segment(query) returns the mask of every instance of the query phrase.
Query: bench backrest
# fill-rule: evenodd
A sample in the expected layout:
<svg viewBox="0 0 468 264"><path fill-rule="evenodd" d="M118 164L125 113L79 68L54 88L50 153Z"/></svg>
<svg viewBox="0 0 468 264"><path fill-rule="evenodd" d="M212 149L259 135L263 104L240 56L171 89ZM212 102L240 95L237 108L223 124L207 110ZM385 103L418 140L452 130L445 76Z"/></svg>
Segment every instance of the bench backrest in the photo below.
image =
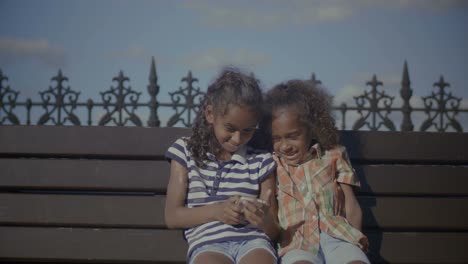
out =
<svg viewBox="0 0 468 264"><path fill-rule="evenodd" d="M0 261L99 263L184 263L187 247L180 230L167 230L164 223L164 210L165 192L169 174L169 163L164 160L164 153L173 141L183 135L189 135L190 130L181 128L2 126L0 130ZM364 230L371 242L370 256L373 262L408 263L468 263L468 158L468 134L446 133L354 132L345 131L341 133L342 143L346 146L362 184L361 190L357 193L364 215Z"/></svg>

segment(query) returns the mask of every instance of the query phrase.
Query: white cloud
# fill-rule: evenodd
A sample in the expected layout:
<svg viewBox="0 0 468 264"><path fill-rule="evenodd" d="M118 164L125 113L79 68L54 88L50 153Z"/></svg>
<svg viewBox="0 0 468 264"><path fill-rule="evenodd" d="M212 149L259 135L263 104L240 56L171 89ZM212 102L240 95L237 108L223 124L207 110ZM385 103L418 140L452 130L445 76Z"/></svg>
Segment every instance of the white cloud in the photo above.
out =
<svg viewBox="0 0 468 264"><path fill-rule="evenodd" d="M352 10L349 5L336 5L328 2L295 0L286 2L280 1L258 1L256 6L248 2L244 4L230 2L188 1L184 3L183 7L197 12L200 21L203 25L215 27L239 27L255 29L273 29L279 26L302 26L325 22L341 21L352 14Z"/></svg>
<svg viewBox="0 0 468 264"><path fill-rule="evenodd" d="M385 0L360 0L360 3L365 6L375 6L387 8L389 7L405 9L415 9L423 11L436 11L438 12L456 8L467 7L468 5L468 1L464 0L395 0L391 1Z"/></svg>
<svg viewBox="0 0 468 264"><path fill-rule="evenodd" d="M347 85L336 93L333 100L334 101L334 105L338 106L342 104L342 103L346 103L348 107L349 106L353 106L355 105L355 101L353 97L358 96L364 93L364 89L363 88L352 85Z"/></svg>
<svg viewBox="0 0 468 264"><path fill-rule="evenodd" d="M217 27L228 27L245 28L261 30L271 30L277 27L306 26L321 23L326 23L343 21L352 16L357 15L367 9L373 8L390 9L388 8L407 9L414 9L422 11L441 12L446 10L468 6L468 1L462 0L359 0L352 1L340 0L318 0L260 1L251 2L247 1L243 2L235 1L215 1L206 0L202 1L187 1L182 4L183 8L195 11L198 16L199 22L206 26Z"/></svg>
<svg viewBox="0 0 468 264"><path fill-rule="evenodd" d="M196 54L190 55L184 58L180 59L180 63L187 66L193 70L199 70L216 69L222 67L222 66L233 65L241 67L246 67L252 69L257 67L263 65L270 63L271 59L268 55L263 54L259 53L255 53L244 49L232 50L228 50L221 48L207 50Z"/></svg>
<svg viewBox="0 0 468 264"><path fill-rule="evenodd" d="M340 107L343 103L347 105L347 107L357 106L353 97L358 96L365 91L360 87L355 86L351 85L347 85L335 94L333 100L333 105ZM355 111L346 111L344 119L345 119L345 124L344 129L348 129L348 130L352 129L354 122L361 116ZM336 119L336 124L339 129L343 129L343 117L341 111L334 111L334 115Z"/></svg>
<svg viewBox="0 0 468 264"><path fill-rule="evenodd" d="M402 76L400 75L387 75L382 77L382 80L384 87L390 87L399 89L401 88Z"/></svg>
<svg viewBox="0 0 468 264"><path fill-rule="evenodd" d="M402 106L402 99L400 94L402 77L401 75L393 74L380 74L376 76L378 81L382 82L384 84L378 86L378 92L384 92L386 96L393 97L392 107L398 107ZM374 73L368 73L361 72L353 75L353 82L357 83L362 84L362 91L360 94L364 93L364 91L371 91L371 86L367 85L368 82L372 81ZM381 99L379 106L383 107L385 102ZM414 94L414 88L413 91Z"/></svg>
<svg viewBox="0 0 468 264"><path fill-rule="evenodd" d="M63 68L66 64L66 57L63 48L56 46L52 46L46 39L23 39L4 37L0 37L0 59L5 62L15 62L19 60L36 60L46 65L56 68Z"/></svg>
<svg viewBox="0 0 468 264"><path fill-rule="evenodd" d="M148 63L148 62L152 55L144 48L139 45L133 44L124 50L117 51L113 51L109 52L103 56L108 59L115 59L132 60L141 62ZM160 62L159 58L158 60L158 64Z"/></svg>
<svg viewBox="0 0 468 264"><path fill-rule="evenodd" d="M324 6L299 5L294 11L291 15L291 19L298 25L307 25L319 23L324 22L328 22L341 21L352 15L353 12L351 8L343 5L341 6L336 5Z"/></svg>
<svg viewBox="0 0 468 264"><path fill-rule="evenodd" d="M457 120L461 123L464 132L468 131L468 112L460 112L457 116ZM463 109L468 110L468 99L463 99L460 104L460 109Z"/></svg>
<svg viewBox="0 0 468 264"><path fill-rule="evenodd" d="M366 86L367 87L361 86L348 85L337 92L334 98L334 106L340 107L343 102L349 107L357 107L356 101L354 97L364 95L365 91L370 92L372 87ZM388 98L382 98L379 102L379 107L384 108L389 103L391 107L398 108L402 107L403 103L399 93L389 93L386 89L379 86L378 91L383 92L389 97L393 97L393 101ZM345 129L352 129L353 125L361 115L355 110L349 110L346 112ZM396 129L399 130L401 125L403 115L401 111L395 110L397 111L391 111L388 116L393 123ZM342 112L339 110L334 112L337 119L337 124L339 128L342 128ZM412 97L411 102L411 107L421 107L421 98ZM370 106L369 101L365 99L364 104L365 108ZM381 116L387 116L387 112L384 110L380 111ZM380 130L388 130L382 123ZM379 124L382 120L379 116L376 120ZM368 118L366 122L372 122L372 118ZM369 128L365 126L360 129L366 130ZM363 114L367 114L367 111L363 111ZM411 118L415 118L414 113ZM420 123L420 118L416 120Z"/></svg>
<svg viewBox="0 0 468 264"><path fill-rule="evenodd" d="M382 81L383 85L378 87L384 87L385 90L390 89L391 86L393 90L394 89L396 88L400 89L401 87L402 75L400 74L381 74L383 73L377 74L373 73L369 72L358 72L353 75L353 82L356 82L363 85L364 86L369 87L371 87L366 85L366 83L372 80L374 74L376 75L378 81Z"/></svg>
<svg viewBox="0 0 468 264"><path fill-rule="evenodd" d="M462 99L460 103L460 108L464 109L468 109L468 98L466 99Z"/></svg>

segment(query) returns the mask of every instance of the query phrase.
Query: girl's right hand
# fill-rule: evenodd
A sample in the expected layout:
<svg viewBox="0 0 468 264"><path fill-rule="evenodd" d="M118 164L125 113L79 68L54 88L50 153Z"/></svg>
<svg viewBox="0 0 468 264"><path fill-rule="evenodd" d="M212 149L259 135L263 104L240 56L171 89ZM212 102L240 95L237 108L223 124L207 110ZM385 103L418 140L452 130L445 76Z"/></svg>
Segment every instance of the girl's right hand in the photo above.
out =
<svg viewBox="0 0 468 264"><path fill-rule="evenodd" d="M239 202L240 196L233 196L226 200L215 204L214 215L215 219L226 224L233 225L237 225L242 223L244 219L241 206Z"/></svg>

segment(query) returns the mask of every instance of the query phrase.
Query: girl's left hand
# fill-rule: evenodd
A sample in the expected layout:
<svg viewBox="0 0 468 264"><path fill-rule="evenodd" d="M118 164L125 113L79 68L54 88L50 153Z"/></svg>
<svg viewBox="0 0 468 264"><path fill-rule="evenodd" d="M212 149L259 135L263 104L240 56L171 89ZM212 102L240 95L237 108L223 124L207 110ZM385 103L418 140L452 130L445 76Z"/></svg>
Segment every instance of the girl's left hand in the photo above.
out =
<svg viewBox="0 0 468 264"><path fill-rule="evenodd" d="M265 197L259 201L254 199L250 200L241 200L244 204L243 211L245 219L253 226L261 229L265 224L268 213L270 206L270 202L269 204L271 194L271 190L267 190Z"/></svg>

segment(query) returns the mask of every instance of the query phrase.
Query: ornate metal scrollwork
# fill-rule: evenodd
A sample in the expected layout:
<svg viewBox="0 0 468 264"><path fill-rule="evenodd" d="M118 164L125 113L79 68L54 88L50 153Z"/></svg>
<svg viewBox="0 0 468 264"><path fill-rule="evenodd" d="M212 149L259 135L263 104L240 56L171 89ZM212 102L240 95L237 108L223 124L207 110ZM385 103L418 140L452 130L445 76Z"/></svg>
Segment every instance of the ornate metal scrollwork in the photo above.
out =
<svg viewBox="0 0 468 264"><path fill-rule="evenodd" d="M191 126L192 119L192 115L195 117L199 109L201 101L205 93L200 91L200 88L194 88L193 85L194 82L198 82L198 78L193 78L191 71L189 71L187 77L182 78L181 81L187 83L187 86L185 88L179 87L179 90L170 94L173 108L176 112L167 122L167 126L170 127L174 126L177 122L182 122L183 125L187 127ZM183 116L185 113L185 117Z"/></svg>
<svg viewBox="0 0 468 264"><path fill-rule="evenodd" d="M125 76L121 70L119 75L112 80L118 83L117 89L111 86L110 90L100 93L103 102L103 106L106 112L99 122L99 126L103 126L111 122L118 126L125 126L129 122L130 122L137 126L142 126L142 122L139 117L135 113L135 111L138 106L139 97L142 93L132 90L130 86L129 88L124 87L124 82L129 81L129 78Z"/></svg>
<svg viewBox="0 0 468 264"><path fill-rule="evenodd" d="M41 97L42 106L45 110L45 113L40 116L38 123L39 125L43 125L51 122L55 125L64 125L68 120L74 125L80 125L81 123L79 119L73 112L76 108L80 92L77 92L70 89L70 87L64 87L63 84L64 81L68 81L68 77L64 77L60 69L56 77L51 78L52 81L56 81L57 85L54 89L50 85L48 90L39 93Z"/></svg>
<svg viewBox="0 0 468 264"><path fill-rule="evenodd" d="M463 130L461 125L456 119L459 110L461 99L452 95L451 92L446 93L445 88L450 86L450 84L444 81L444 77L442 75L438 82L433 85L439 88L438 93L432 92L431 96L422 97L424 105L425 112L428 117L422 124L420 130L422 131L426 131L433 126L439 132L445 132L450 126L458 132L462 132Z"/></svg>
<svg viewBox="0 0 468 264"><path fill-rule="evenodd" d="M16 106L17 98L20 92L12 90L9 86L3 86L3 81L8 80L8 77L4 76L0 68L0 124L3 125L7 121L14 125L19 125L20 123L19 118L12 112ZM6 113L2 118L1 112Z"/></svg>
<svg viewBox="0 0 468 264"><path fill-rule="evenodd" d="M391 108L394 98L394 97L388 95L383 91L378 91L376 87L384 85L377 78L374 74L372 80L367 82L367 85L371 86L371 92L366 91L361 95L354 98L357 106L357 110L361 117L355 122L353 126L353 130L358 130L365 126L373 131L377 131L381 126L385 126L389 130L396 131L394 123L390 120L388 116L391 112ZM382 101L383 107L379 107L380 102ZM370 122L367 120L371 118ZM380 119L379 123L377 119Z"/></svg>
<svg viewBox="0 0 468 264"><path fill-rule="evenodd" d="M8 79L0 69L0 125L30 125L34 124L45 125L63 125L136 126L160 127L161 123L158 113L161 107L168 109L174 109L172 113L164 112L164 119L169 116L166 127L179 126L190 127L195 119L205 93L194 87L194 83L199 81L193 77L191 71L180 81L188 83L184 86L180 87L173 92L168 92L170 99L166 102L159 102L158 97L160 90L154 57L152 57L149 78L149 83L146 87L150 99L144 102L139 102L141 93L135 91L125 83L129 78L125 76L122 71L113 79L118 85L100 93L101 98L97 100L89 99L79 102L78 97L82 94L64 86L64 82L69 80L59 70L57 75L50 79L58 84L54 87L39 93L41 100L33 101L29 98L20 101L20 92L10 88L6 83ZM412 118L413 113L426 113L418 116L425 119L420 126L421 131L430 130L444 132L448 130L463 131L459 118L459 113L468 114L468 109L462 107L460 98L454 96L445 90L449 85L442 76L434 86L438 87L438 91L434 91L430 96L423 97L424 107L412 107L411 102L413 94L407 62L405 60L401 83L400 96L403 105L396 107L392 106L395 98L386 94L381 86L384 84L374 75L367 84L372 87L360 95L354 97L355 104L349 105L343 104L332 106L332 110L341 114L341 129L347 129L346 120L353 120L352 130L386 130L395 131L395 121L389 118L396 113L401 113L402 117L400 127L402 131L415 131ZM141 118L135 114L142 109L149 110L148 119L143 123ZM309 80L316 84L322 85L313 72ZM95 121L96 111L102 111ZM256 76L251 72L252 78Z"/></svg>

